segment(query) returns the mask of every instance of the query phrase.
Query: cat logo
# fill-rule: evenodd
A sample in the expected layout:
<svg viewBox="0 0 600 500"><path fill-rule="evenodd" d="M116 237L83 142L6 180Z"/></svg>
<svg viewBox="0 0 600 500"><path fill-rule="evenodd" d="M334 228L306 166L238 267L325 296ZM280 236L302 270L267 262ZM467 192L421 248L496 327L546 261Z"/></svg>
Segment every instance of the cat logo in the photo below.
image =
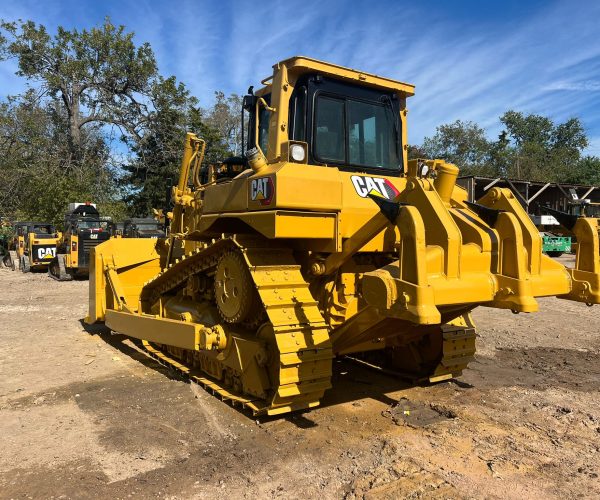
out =
<svg viewBox="0 0 600 500"><path fill-rule="evenodd" d="M56 248L52 247L41 247L37 249L37 255L39 260L47 259L51 259L55 257L56 255Z"/></svg>
<svg viewBox="0 0 600 500"><path fill-rule="evenodd" d="M358 195L363 198L366 198L372 191L386 199L391 200L395 199L399 193L398 189L387 179L383 178L358 175L354 175L350 178Z"/></svg>
<svg viewBox="0 0 600 500"><path fill-rule="evenodd" d="M251 180L250 191L250 196L252 201L259 201L261 205L269 205L273 198L275 192L273 181L271 177L264 177Z"/></svg>

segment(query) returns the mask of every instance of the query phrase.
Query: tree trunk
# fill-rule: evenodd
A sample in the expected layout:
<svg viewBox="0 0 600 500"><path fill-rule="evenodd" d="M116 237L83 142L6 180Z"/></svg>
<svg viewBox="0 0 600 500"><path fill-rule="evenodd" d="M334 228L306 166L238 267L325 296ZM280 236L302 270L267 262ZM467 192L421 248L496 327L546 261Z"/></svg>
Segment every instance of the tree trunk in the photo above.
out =
<svg viewBox="0 0 600 500"><path fill-rule="evenodd" d="M82 158L81 143L81 132L80 97L75 89L72 96L68 96L63 93L63 100L67 108L69 127L69 145L72 159L76 164L80 163Z"/></svg>
<svg viewBox="0 0 600 500"><path fill-rule="evenodd" d="M70 126L70 141L71 151L76 159L79 159L81 154L81 136L79 124L79 120L74 116L69 116Z"/></svg>

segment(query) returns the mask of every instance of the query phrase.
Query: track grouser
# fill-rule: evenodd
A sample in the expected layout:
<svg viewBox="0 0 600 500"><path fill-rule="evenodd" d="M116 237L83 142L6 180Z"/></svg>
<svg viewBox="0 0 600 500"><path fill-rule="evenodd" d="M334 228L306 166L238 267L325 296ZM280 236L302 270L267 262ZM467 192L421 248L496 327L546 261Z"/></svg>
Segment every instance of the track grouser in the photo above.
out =
<svg viewBox="0 0 600 500"><path fill-rule="evenodd" d="M467 193L455 184L459 168L441 160L407 160L407 100L415 91L411 85L303 57L296 57L278 63L262 88L245 96L242 113L245 153L213 165L203 165L205 142L190 132L186 138L179 181L172 191L173 207L169 237L160 239L111 239L91 250L89 322L104 321L112 330L141 340L150 354L184 372L225 399L242 404L257 414L277 414L316 406L331 383L333 358L344 354L419 380L435 382L459 376L475 353L475 329L469 313L479 305L526 313L538 310L537 297L550 296L592 304L600 303L600 264L598 219L579 218L573 228L578 244L575 268L570 269L542 254L541 236L516 198L506 189L492 188L476 203L467 202Z"/></svg>

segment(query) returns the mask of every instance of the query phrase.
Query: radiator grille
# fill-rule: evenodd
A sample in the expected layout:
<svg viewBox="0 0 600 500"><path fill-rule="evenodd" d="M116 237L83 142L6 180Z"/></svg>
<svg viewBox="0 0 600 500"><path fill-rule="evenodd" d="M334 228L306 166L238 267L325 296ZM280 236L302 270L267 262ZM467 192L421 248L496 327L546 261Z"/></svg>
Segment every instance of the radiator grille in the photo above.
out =
<svg viewBox="0 0 600 500"><path fill-rule="evenodd" d="M88 239L90 240L84 239L86 240L80 240L79 265L79 267L88 267L90 258L90 249L96 246L105 240L94 240Z"/></svg>

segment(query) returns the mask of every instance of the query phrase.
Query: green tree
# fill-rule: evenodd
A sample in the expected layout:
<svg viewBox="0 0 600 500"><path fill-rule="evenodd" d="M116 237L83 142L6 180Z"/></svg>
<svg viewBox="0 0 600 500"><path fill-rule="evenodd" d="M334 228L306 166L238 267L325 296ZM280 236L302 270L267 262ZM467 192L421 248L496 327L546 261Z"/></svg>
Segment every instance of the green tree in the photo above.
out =
<svg viewBox="0 0 600 500"><path fill-rule="evenodd" d="M589 146L589 142L583 126L578 118L571 118L565 122L554 127L552 135L552 149L562 151L575 156L579 157L582 151Z"/></svg>
<svg viewBox="0 0 600 500"><path fill-rule="evenodd" d="M59 27L55 35L51 36L43 25L38 25L32 21L1 23L3 35L1 48L4 57L18 60L18 74L37 84L43 93L60 102L64 109L67 123L70 153L73 161L81 162L83 153L82 136L84 128L92 124L105 123L116 125L129 134L138 136L146 118L146 108L142 98L148 91L153 80L157 75L157 68L153 52L147 42L136 48L133 39L133 33L126 33L124 26L115 27L107 18L102 26L80 31Z"/></svg>
<svg viewBox="0 0 600 500"><path fill-rule="evenodd" d="M505 113L500 118L501 123L505 126L508 136L513 140L517 147L521 147L528 143L536 144L545 148L550 148L554 126L552 122L549 118L538 115L523 115L523 113L510 110Z"/></svg>
<svg viewBox="0 0 600 500"><path fill-rule="evenodd" d="M420 145L408 145L408 159L423 159L428 157L428 154L423 149Z"/></svg>
<svg viewBox="0 0 600 500"><path fill-rule="evenodd" d="M496 141L491 141L486 138L484 129L472 122L458 121L438 127L433 137L426 137L421 146L411 146L408 153L411 158L418 157L441 158L457 164L461 170L461 175L470 174L486 176L498 176L539 181L586 183L597 183L599 159L595 157L582 157L583 152L588 145L588 139L581 121L577 118L571 118L563 123L556 123L549 118L539 115L522 113L510 110L499 117L503 128Z"/></svg>
<svg viewBox="0 0 600 500"><path fill-rule="evenodd" d="M520 112L508 111L499 119L505 128L504 132L507 139L503 149L505 163L502 168L506 175L510 177L541 181L546 180L559 182L573 176L573 169L577 170L582 152L588 145L588 140L583 126L578 118L572 118L563 123L556 124L549 118L539 115L532 114L526 115Z"/></svg>
<svg viewBox="0 0 600 500"><path fill-rule="evenodd" d="M85 165L67 167L70 146L63 108L54 100L40 102L35 92L31 90L18 98L11 98L0 106L0 184L4 187L0 192L0 214L13 218L42 219L56 224L62 222L68 202L91 200L100 203L114 203L120 191L115 181L115 174L107 160L108 151L100 131L92 127L86 129L82 135L82 156L85 160Z"/></svg>
<svg viewBox="0 0 600 500"><path fill-rule="evenodd" d="M142 139L132 143L133 161L124 167L126 174L123 181L131 188L126 200L134 215L143 216L150 214L153 208L165 208L167 191L177 182L183 150L183 142L187 131L193 131L206 141L207 145L205 157L205 164L218 162L231 154L229 148L221 134L204 119L203 113L197 106L197 101L182 84L177 84L174 78L160 79L152 88L152 103L155 111L150 117L145 134Z"/></svg>
<svg viewBox="0 0 600 500"><path fill-rule="evenodd" d="M585 156L573 165L571 169L567 170L564 174L563 181L569 183L600 186L600 158L595 156Z"/></svg>
<svg viewBox="0 0 600 500"><path fill-rule="evenodd" d="M233 155L240 155L242 150L241 137L242 133L241 124L242 97L236 94L226 96L224 92L220 91L215 91L215 103L212 108L204 110L205 123L217 131L225 141Z"/></svg>
<svg viewBox="0 0 600 500"><path fill-rule="evenodd" d="M474 122L457 120L453 123L439 126L433 136L425 138L420 149L428 158L437 158L444 159L457 165L461 170L461 175L476 173L482 175L489 174L491 146L485 135L485 130Z"/></svg>
<svg viewBox="0 0 600 500"><path fill-rule="evenodd" d="M133 37L123 26L115 27L107 18L101 26L82 30L59 28L55 34L49 34L45 27L31 21L0 24L0 50L3 58L15 58L18 63L18 74L33 82L35 90L0 107L0 128L4 129L5 144L0 144L0 152L6 153L0 160L0 180L8 189L0 195L0 211L19 217L34 216L56 221L62 218L68 202L89 200L98 203L101 213L121 219L126 215L146 215L151 207L163 205L166 177L176 177L185 131L196 124L193 117L197 103L184 86L173 77L163 78L158 72L154 55L149 44L135 45ZM109 136L116 132L125 146L111 150ZM207 132L214 144L220 143L211 129Z"/></svg>

